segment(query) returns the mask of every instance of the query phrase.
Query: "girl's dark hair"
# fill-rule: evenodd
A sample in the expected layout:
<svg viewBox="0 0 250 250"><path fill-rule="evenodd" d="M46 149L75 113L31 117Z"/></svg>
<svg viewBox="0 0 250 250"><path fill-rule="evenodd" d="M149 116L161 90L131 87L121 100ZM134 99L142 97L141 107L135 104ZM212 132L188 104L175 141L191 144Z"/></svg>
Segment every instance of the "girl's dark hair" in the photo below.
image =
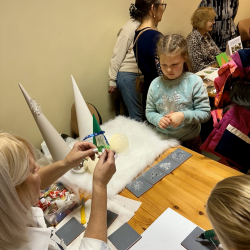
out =
<svg viewBox="0 0 250 250"><path fill-rule="evenodd" d="M134 5L132 3L129 9L131 18L140 22L148 15L149 11L150 10L152 5L154 4L159 4L160 2L160 0L136 0ZM156 5L156 9L159 7Z"/></svg>
<svg viewBox="0 0 250 250"><path fill-rule="evenodd" d="M230 92L230 98L234 103L247 109L250 110L250 79L248 79L242 78L234 83Z"/></svg>

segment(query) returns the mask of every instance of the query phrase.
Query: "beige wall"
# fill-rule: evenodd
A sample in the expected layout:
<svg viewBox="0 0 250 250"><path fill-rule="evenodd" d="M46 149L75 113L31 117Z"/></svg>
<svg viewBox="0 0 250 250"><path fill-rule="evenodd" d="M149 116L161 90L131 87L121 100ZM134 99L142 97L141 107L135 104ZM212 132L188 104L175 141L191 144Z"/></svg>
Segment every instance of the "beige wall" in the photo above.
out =
<svg viewBox="0 0 250 250"><path fill-rule="evenodd" d="M44 114L59 132L70 134L70 108L74 101L70 75L74 76L85 100L94 104L100 112L105 122L114 117L113 100L107 92L109 63L118 30L129 18L129 6L132 0L98 0L94 1L74 0L0 0L0 130L17 134L29 140L38 148L42 138L17 84L21 83L31 96L41 104ZM171 32L180 32L185 36L192 30L189 21L191 15L201 0L167 0L168 5L162 21L158 29L164 33ZM247 18L250 7L250 0L240 0L240 8L236 19L236 23L243 18Z"/></svg>

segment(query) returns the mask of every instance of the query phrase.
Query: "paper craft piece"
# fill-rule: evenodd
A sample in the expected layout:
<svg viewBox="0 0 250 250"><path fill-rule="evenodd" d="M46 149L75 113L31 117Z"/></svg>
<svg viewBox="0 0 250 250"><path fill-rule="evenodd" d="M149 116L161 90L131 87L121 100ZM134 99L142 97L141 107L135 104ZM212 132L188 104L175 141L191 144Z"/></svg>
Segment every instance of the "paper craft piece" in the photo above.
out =
<svg viewBox="0 0 250 250"><path fill-rule="evenodd" d="M157 168L155 167L153 167L151 168L141 175L141 177L142 177L146 180L153 185L157 183L159 181L168 174L164 173L166 172L163 172Z"/></svg>
<svg viewBox="0 0 250 250"><path fill-rule="evenodd" d="M115 247L119 250L126 250L130 248L132 246L139 240L141 239L141 235L140 235L127 223L121 226L121 227L108 237L108 238Z"/></svg>
<svg viewBox="0 0 250 250"><path fill-rule="evenodd" d="M241 37L239 36L229 41L228 42L228 43L230 54L231 55L235 54L238 50L243 49L242 43L241 41Z"/></svg>
<svg viewBox="0 0 250 250"><path fill-rule="evenodd" d="M78 127L80 140L81 141L87 136L92 134L93 132L93 120L92 116L80 91L72 75L71 76L73 87L75 102L75 106L76 110ZM93 141L92 138L89 138L88 141Z"/></svg>
<svg viewBox="0 0 250 250"><path fill-rule="evenodd" d="M73 217L72 219L71 219L63 226L57 231L56 230L56 234L59 238L64 240L64 242L67 246L83 232L86 228L81 224Z"/></svg>
<svg viewBox="0 0 250 250"><path fill-rule="evenodd" d="M168 158L175 161L176 162L180 163L180 164L184 162L193 155L181 149L177 149L168 156L166 157Z"/></svg>
<svg viewBox="0 0 250 250"><path fill-rule="evenodd" d="M226 53L224 53L226 52L222 53L216 56L216 58L220 67L225 64L228 63L228 59Z"/></svg>
<svg viewBox="0 0 250 250"><path fill-rule="evenodd" d="M118 216L119 215L111 211L107 210L107 228L111 227L110 226Z"/></svg>
<svg viewBox="0 0 250 250"><path fill-rule="evenodd" d="M197 238L205 231L198 227L196 227L187 237L181 244L183 246L188 250L215 250L216 248L216 246L212 244L212 243L207 240L197 239Z"/></svg>
<svg viewBox="0 0 250 250"><path fill-rule="evenodd" d="M167 157L164 159L159 163L154 167L156 167L167 174L171 173L174 170L179 166L180 166L180 163L177 162Z"/></svg>
<svg viewBox="0 0 250 250"><path fill-rule="evenodd" d="M141 176L126 186L126 188L134 194L137 198L139 197L150 189L153 185L148 182L143 178Z"/></svg>
<svg viewBox="0 0 250 250"><path fill-rule="evenodd" d="M135 244L130 250L159 250L163 249L172 250L186 250L180 243L185 239L188 234L194 230L197 226L189 220L179 214L171 209L169 208L163 212L142 234L142 239Z"/></svg>
<svg viewBox="0 0 250 250"><path fill-rule="evenodd" d="M102 152L102 149L107 148L109 149L110 148L106 141L104 134L100 134L98 135L93 137L93 144L95 144L98 149L99 152ZM94 114L93 115L93 133L100 133L102 131L98 123Z"/></svg>
<svg viewBox="0 0 250 250"><path fill-rule="evenodd" d="M41 107L35 100L31 98L27 92L21 84L19 84L19 86L29 107L34 118L46 144L54 161L58 161L63 159L67 156L70 151L70 147L67 144L62 138L56 130L43 114L42 111Z"/></svg>

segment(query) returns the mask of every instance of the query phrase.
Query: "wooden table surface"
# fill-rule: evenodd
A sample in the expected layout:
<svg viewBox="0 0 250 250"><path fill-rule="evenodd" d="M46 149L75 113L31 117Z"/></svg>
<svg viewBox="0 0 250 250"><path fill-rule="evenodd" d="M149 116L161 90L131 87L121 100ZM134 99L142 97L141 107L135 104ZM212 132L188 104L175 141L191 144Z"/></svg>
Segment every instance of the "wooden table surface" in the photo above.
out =
<svg viewBox="0 0 250 250"><path fill-rule="evenodd" d="M178 147L194 155L186 161L170 174L165 177L139 198L132 194L128 189L125 189L119 194L125 197L143 202L135 215L128 223L140 234L144 232L167 208L171 208L205 230L211 229L212 227L205 213L205 207L207 199L211 191L217 182L227 177L243 174L235 170L219 163L184 147L180 146ZM177 148L171 148L165 152L150 166L146 170L155 165L176 149Z"/></svg>

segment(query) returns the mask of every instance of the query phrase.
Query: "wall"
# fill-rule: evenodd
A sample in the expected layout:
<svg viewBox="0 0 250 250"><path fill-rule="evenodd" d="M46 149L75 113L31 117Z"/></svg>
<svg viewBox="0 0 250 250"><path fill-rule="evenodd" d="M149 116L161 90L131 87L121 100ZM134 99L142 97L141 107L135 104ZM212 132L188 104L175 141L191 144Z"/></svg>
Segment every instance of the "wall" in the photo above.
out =
<svg viewBox="0 0 250 250"><path fill-rule="evenodd" d="M70 108L74 101L70 75L73 75L86 101L95 104L105 122L115 116L113 103L115 96L108 95L108 71L109 63L118 30L129 18L129 7L132 0L108 0L104 1L64 0L0 0L0 130L17 134L31 141L38 148L42 138L32 116L17 84L21 83L30 95L40 103L44 114L57 130L60 133L70 134ZM171 32L179 32L186 36L191 31L190 16L199 4L200 0L185 1L181 0L168 0L168 5L158 29L164 33ZM240 0L240 8L235 22L247 17L250 6L250 0Z"/></svg>

